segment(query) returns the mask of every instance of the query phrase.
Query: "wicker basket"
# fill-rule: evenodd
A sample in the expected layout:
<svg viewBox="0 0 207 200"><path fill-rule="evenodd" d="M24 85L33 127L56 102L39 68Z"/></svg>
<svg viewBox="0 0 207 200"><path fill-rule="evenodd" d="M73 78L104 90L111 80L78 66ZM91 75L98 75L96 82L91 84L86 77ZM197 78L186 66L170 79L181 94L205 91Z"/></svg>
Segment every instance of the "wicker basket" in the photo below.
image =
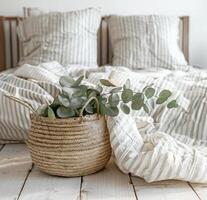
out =
<svg viewBox="0 0 207 200"><path fill-rule="evenodd" d="M81 113L81 117L75 118L50 120L50 119L33 114L31 114L31 129L27 143L27 145L30 151L33 162L38 166L38 168L47 173L53 175L69 177L89 175L103 169L111 157L111 149L108 131L107 128L105 118L96 114L82 117L84 107ZM16 98L12 97L14 100L18 100ZM23 104L28 107L25 103Z"/></svg>

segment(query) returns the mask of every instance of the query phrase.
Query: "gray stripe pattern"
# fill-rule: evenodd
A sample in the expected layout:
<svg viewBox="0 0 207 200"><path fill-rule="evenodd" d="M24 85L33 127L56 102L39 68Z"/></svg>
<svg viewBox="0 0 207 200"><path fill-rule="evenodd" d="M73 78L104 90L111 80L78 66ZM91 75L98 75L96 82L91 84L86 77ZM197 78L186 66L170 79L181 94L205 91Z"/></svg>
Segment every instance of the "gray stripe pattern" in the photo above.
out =
<svg viewBox="0 0 207 200"><path fill-rule="evenodd" d="M89 66L97 66L97 33L100 25L101 17L100 11L94 8L90 8L84 10L78 11L74 11L62 13L58 12L52 12L47 14L43 14L38 16L33 16L26 18L22 21L17 29L18 35L21 42L23 46L23 56L20 61L19 65L26 64L36 65L40 64L44 62L57 61L64 66L71 64L77 64Z"/></svg>
<svg viewBox="0 0 207 200"><path fill-rule="evenodd" d="M194 69L189 70L189 72L174 71L168 71L168 74L164 76L152 76L147 72L148 76L143 73L134 73L126 69L120 68L115 69L110 67L106 67L95 72L93 68L88 80L92 84L97 84L99 78L110 78L118 84L123 85L128 78L130 79L134 90L142 90L146 85L153 84L159 90L166 88L172 90L174 97L178 98L179 109L173 110L168 110L163 106L155 106L151 101L150 106L150 115L148 116L141 110L128 116L121 113L117 118L109 118L107 123L110 134L111 142L117 164L122 171L126 173L131 173L137 176L143 177L148 182L170 179L176 179L194 182L207 182L207 176L206 172L207 168L206 119L206 107L207 72ZM63 67L56 65L54 68L55 62L34 67L27 65L19 68L12 74L0 74L0 110L0 140L1 142L19 140L23 140L27 138L28 131L30 124L29 115L29 111L22 106L6 98L4 94L8 92L11 94L17 95L29 102L36 108L41 104L51 101L58 90L57 81L54 77L64 74L72 69L65 70ZM47 82L43 81L47 78ZM159 75L162 72L158 71Z"/></svg>
<svg viewBox="0 0 207 200"><path fill-rule="evenodd" d="M152 67L160 67L170 69L177 69L182 68L187 65L187 63L182 52L179 47L178 43L179 39L179 18L171 16L163 16L152 15L148 16L112 16L108 19L110 42L111 40L113 55L113 62L112 60L114 66L126 66L132 69L144 69Z"/></svg>
<svg viewBox="0 0 207 200"><path fill-rule="evenodd" d="M21 67L11 74L4 73L0 74L0 111L0 143L10 143L19 142L27 139L28 133L29 128L30 130L30 113L29 109L16 102L6 97L5 98L5 94L9 94L20 98L32 105L35 110L41 105L52 101L54 96L56 96L59 91L58 85L54 82L50 80L45 81L44 77L51 77L52 79L55 75L55 72L52 77L51 76L51 72L44 70L42 76L38 76L42 68L35 66L36 70L37 71L31 70L31 66L26 65L21 68ZM52 67L55 63L51 63ZM21 72L24 71L24 74ZM33 79L30 78L33 77Z"/></svg>
<svg viewBox="0 0 207 200"><path fill-rule="evenodd" d="M207 119L206 115L207 107L206 103L207 93L207 71L192 69L188 72L169 72L169 74L160 78L150 77L148 72L148 78L143 74L128 72L113 72L111 79L122 85L129 78L131 81L133 88L139 91L143 89L146 85L153 84L153 86L159 90L166 88L172 90L174 97L178 97L179 108L170 110L163 106L156 106L151 104L151 110L148 117L142 110L131 114L131 116L121 115L116 118L111 118L107 121L110 134L112 147L115 155L117 164L122 171L126 173L131 173L137 176L143 177L148 182L170 179L176 179L194 182L207 182L207 177L206 173L207 167Z"/></svg>

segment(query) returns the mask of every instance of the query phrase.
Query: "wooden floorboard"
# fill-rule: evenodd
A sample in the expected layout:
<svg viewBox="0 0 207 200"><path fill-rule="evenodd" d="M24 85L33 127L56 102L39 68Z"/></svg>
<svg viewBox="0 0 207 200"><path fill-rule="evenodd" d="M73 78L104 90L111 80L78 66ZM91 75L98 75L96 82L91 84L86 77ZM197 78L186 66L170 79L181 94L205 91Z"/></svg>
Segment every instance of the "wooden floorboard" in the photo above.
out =
<svg viewBox="0 0 207 200"><path fill-rule="evenodd" d="M2 150L5 145L0 145L0 152Z"/></svg>
<svg viewBox="0 0 207 200"><path fill-rule="evenodd" d="M201 200L207 200L207 184L198 184L190 183L190 184L198 196Z"/></svg>
<svg viewBox="0 0 207 200"><path fill-rule="evenodd" d="M152 183L147 183L142 179L134 177L132 177L132 182L136 191L138 199L141 200L199 200L198 196L197 195L188 184L188 183L180 181L164 181Z"/></svg>
<svg viewBox="0 0 207 200"><path fill-rule="evenodd" d="M202 200L207 200L207 184L195 184L178 181L163 181L149 184L142 179L134 177L124 174L118 170L113 161L111 160L105 169L98 173L80 178L64 178L51 176L41 172L36 166L32 167L32 164L29 153L26 149L25 145L19 144L15 145L13 144L4 146L0 145L0 200L68 200L116 200L114 199L123 200Z"/></svg>
<svg viewBox="0 0 207 200"><path fill-rule="evenodd" d="M133 185L130 183L130 179L128 175L121 173L117 168L112 160L111 160L105 169L98 173L88 176L83 177L83 181L81 191L81 200L115 200L113 199L122 200L136 200L136 197L133 189Z"/></svg>
<svg viewBox="0 0 207 200"><path fill-rule="evenodd" d="M11 145L5 145L3 149L0 152L0 200L12 200L17 199L21 190L23 185L24 185L25 179L32 165L31 159L29 154L25 147L25 145L19 144L15 145L15 144Z"/></svg>
<svg viewBox="0 0 207 200"><path fill-rule="evenodd" d="M29 175L27 179L26 183L20 196L19 200L43 200L47 199L52 200L67 200L65 199L75 200L79 199L80 194L80 190L81 178L67 178L51 176L44 173L39 170L38 168L34 167L34 168Z"/></svg>

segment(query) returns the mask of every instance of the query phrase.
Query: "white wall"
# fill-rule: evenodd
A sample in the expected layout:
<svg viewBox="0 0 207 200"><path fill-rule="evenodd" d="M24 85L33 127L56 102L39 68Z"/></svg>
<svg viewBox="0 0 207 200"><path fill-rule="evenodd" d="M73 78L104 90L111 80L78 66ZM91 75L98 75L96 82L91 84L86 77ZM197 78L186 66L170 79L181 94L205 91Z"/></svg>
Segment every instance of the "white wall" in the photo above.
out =
<svg viewBox="0 0 207 200"><path fill-rule="evenodd" d="M190 63L193 65L198 65L207 68L207 7L207 0L0 0L0 15L10 15L8 16L17 15L22 15L22 7L39 7L45 10L54 10L65 11L75 9L79 9L92 6L101 7L103 11L103 14L159 14L182 15L188 15L191 17L190 20Z"/></svg>

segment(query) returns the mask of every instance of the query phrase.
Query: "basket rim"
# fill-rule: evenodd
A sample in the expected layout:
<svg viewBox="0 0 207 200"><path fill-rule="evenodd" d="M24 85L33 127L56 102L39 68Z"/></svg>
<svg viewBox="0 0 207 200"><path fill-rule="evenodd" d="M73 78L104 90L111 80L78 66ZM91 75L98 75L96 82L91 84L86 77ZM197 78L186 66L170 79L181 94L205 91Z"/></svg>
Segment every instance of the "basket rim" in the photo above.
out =
<svg viewBox="0 0 207 200"><path fill-rule="evenodd" d="M43 122L52 123L75 123L73 122L77 123L81 123L83 119L83 122L93 121L97 121L101 120L106 117L102 115L98 115L97 113L92 115L88 115L81 117L65 118L60 118L52 119L54 120L47 118L49 117L43 117L33 113L31 114L30 115L31 120L38 120Z"/></svg>

